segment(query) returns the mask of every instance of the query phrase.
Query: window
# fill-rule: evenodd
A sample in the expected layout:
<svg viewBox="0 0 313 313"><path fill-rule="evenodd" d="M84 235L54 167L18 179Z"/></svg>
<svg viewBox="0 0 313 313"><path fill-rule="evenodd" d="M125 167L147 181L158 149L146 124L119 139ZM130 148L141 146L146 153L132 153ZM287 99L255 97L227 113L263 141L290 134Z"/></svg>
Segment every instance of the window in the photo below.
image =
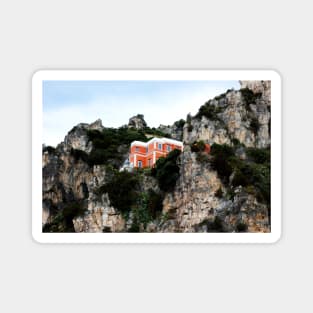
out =
<svg viewBox="0 0 313 313"><path fill-rule="evenodd" d="M151 167L152 165L152 159L148 159L148 166Z"/></svg>
<svg viewBox="0 0 313 313"><path fill-rule="evenodd" d="M138 163L138 167L141 168L142 168L142 161L139 160Z"/></svg>
<svg viewBox="0 0 313 313"><path fill-rule="evenodd" d="M168 152L172 151L171 150L171 146L170 145L166 145L168 146L166 147Z"/></svg>
<svg viewBox="0 0 313 313"><path fill-rule="evenodd" d="M160 143L158 143L158 149L161 150L162 150L162 144Z"/></svg>
<svg viewBox="0 0 313 313"><path fill-rule="evenodd" d="M135 150L137 153L139 151L139 147L136 147Z"/></svg>

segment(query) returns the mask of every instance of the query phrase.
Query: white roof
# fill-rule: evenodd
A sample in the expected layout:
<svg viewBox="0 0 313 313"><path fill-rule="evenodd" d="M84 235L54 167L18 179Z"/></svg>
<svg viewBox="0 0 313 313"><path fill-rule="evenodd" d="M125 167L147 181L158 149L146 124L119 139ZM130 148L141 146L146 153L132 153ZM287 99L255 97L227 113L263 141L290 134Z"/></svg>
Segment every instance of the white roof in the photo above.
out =
<svg viewBox="0 0 313 313"><path fill-rule="evenodd" d="M168 138L157 138L155 137L151 139L148 142L134 141L131 143L131 146L136 145L140 145L146 147L151 143L155 142L164 144L165 143L174 144L179 146L183 146L183 143L180 141Z"/></svg>
<svg viewBox="0 0 313 313"><path fill-rule="evenodd" d="M146 147L147 145L147 143L139 141L133 141L131 144L131 146L136 145L138 145Z"/></svg>

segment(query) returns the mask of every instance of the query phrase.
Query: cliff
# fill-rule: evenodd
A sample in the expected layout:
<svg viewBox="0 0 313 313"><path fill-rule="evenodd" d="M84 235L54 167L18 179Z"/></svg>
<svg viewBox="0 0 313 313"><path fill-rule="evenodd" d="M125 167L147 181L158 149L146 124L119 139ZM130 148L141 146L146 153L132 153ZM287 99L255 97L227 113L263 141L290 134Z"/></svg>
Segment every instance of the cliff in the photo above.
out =
<svg viewBox="0 0 313 313"><path fill-rule="evenodd" d="M128 125L117 129L104 128L100 120L90 124L79 124L73 128L56 148L43 147L43 231L52 232L139 232L270 232L270 81L241 81L241 90L229 90L202 105L195 116L188 115L186 121L182 120L176 122L171 126L161 126L157 129L150 129L141 114L131 118ZM130 173L119 170L126 158L130 142L134 140L145 140L154 135L167 136L184 141L184 151L180 153L172 153L154 169L137 170ZM212 146L210 154L205 153L201 148L204 142Z"/></svg>

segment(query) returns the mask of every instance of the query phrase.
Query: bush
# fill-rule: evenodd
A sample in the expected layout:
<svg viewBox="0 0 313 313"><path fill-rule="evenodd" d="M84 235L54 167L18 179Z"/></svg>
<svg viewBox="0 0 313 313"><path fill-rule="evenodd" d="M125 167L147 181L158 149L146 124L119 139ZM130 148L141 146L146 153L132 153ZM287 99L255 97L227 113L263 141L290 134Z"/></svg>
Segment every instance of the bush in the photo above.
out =
<svg viewBox="0 0 313 313"><path fill-rule="evenodd" d="M159 194L155 192L151 189L149 189L148 192L143 192L139 194L137 198L136 203L132 209L132 222L131 226L128 231L131 232L139 232L140 230L144 231L148 223L154 219L161 214L163 197Z"/></svg>
<svg viewBox="0 0 313 313"><path fill-rule="evenodd" d="M234 151L232 147L225 145L221 145L214 143L211 148L211 155L213 156L212 163L213 168L217 171L219 176L224 180L228 182L230 176L233 170L233 168L231 162L233 156L234 158Z"/></svg>
<svg viewBox="0 0 313 313"><path fill-rule="evenodd" d="M248 227L245 223L241 222L239 222L236 226L236 232L246 232L248 228Z"/></svg>
<svg viewBox="0 0 313 313"><path fill-rule="evenodd" d="M270 166L253 163L242 163L240 167L236 169L234 178L232 182L233 186L238 186L240 185L244 187L251 185L255 187L258 191L257 196L258 201L263 202L270 205Z"/></svg>
<svg viewBox="0 0 313 313"><path fill-rule="evenodd" d="M232 147L224 145L213 144L211 148L211 154L213 157L211 162L212 166L217 172L219 176L224 182L228 183L230 175L234 173L232 184L233 187L240 186L244 187L253 186L256 190L255 194L257 197L258 201L270 204L270 149L261 149L249 148L245 150L252 160L250 161L243 161L236 156Z"/></svg>
<svg viewBox="0 0 313 313"><path fill-rule="evenodd" d="M258 132L260 128L260 124L257 118L255 117L254 116L251 120L250 124L250 128L252 132L256 135Z"/></svg>
<svg viewBox="0 0 313 313"><path fill-rule="evenodd" d="M153 217L151 218L155 218L162 212L163 206L163 197L161 194L157 193L151 189L149 189L148 194L148 198L147 202L148 202L147 206L151 216Z"/></svg>
<svg viewBox="0 0 313 313"><path fill-rule="evenodd" d="M165 137L170 138L172 137L168 134L163 132L158 129L154 128L146 127L144 132L146 133L144 134L147 134L159 137Z"/></svg>
<svg viewBox="0 0 313 313"><path fill-rule="evenodd" d="M71 148L70 153L73 157L76 163L79 160L81 160L85 162L88 162L89 161L89 157L87 153L81 150L77 149L75 149Z"/></svg>
<svg viewBox="0 0 313 313"><path fill-rule="evenodd" d="M243 88L241 89L240 90L241 94L248 110L250 110L249 104L253 104L257 102L255 101L260 98L262 95L262 93L254 93L251 89L247 88Z"/></svg>
<svg viewBox="0 0 313 313"><path fill-rule="evenodd" d="M241 145L240 141L236 138L231 138L231 143L232 141L233 146L237 146L237 147Z"/></svg>
<svg viewBox="0 0 313 313"><path fill-rule="evenodd" d="M219 95L214 97L214 100L220 101L219 100L225 97L227 92L231 90L228 89L226 93L223 93Z"/></svg>
<svg viewBox="0 0 313 313"><path fill-rule="evenodd" d="M192 120L190 112L187 116L186 122L188 126L188 132L191 132L193 130L193 126L191 124L191 118Z"/></svg>
<svg viewBox="0 0 313 313"><path fill-rule="evenodd" d="M119 172L115 170L113 174L110 178L109 182L101 186L97 191L97 195L101 195L107 192L112 206L122 213L128 215L132 207L136 202L137 198L139 194L139 179L136 174L125 171Z"/></svg>
<svg viewBox="0 0 313 313"><path fill-rule="evenodd" d="M225 232L223 225L223 223L221 219L217 216L216 216L213 221L210 221L206 219L204 220L194 228L196 228L196 232L199 227L201 227L206 226L207 232L211 233L220 232Z"/></svg>
<svg viewBox="0 0 313 313"><path fill-rule="evenodd" d="M270 152L270 148L247 148L246 151L247 155L252 158L255 163L262 164L270 164L271 158Z"/></svg>
<svg viewBox="0 0 313 313"><path fill-rule="evenodd" d="M89 141L91 141L93 145L93 148L88 158L88 164L91 166L99 164L103 164L108 163L112 164L115 168L119 168L122 164L125 153L129 150L129 146L131 142L137 140L145 142L149 140L145 135L142 130L133 129L129 129L126 127L121 127L117 129L111 128L106 128L101 132L97 130L88 130L87 133Z"/></svg>
<svg viewBox="0 0 313 313"><path fill-rule="evenodd" d="M173 189L179 176L179 167L177 164L177 159L180 154L181 154L181 150L175 149L168 154L167 157L163 158L159 158L156 163L155 170L153 173L157 179L158 180L158 184L161 190L165 191L169 191Z"/></svg>
<svg viewBox="0 0 313 313"><path fill-rule="evenodd" d="M73 202L65 203L63 207L64 208L60 208L56 215L52 218L51 222L44 225L43 228L43 232L75 232L73 221L73 219L79 216L83 216L85 214L86 210L82 201L71 201Z"/></svg>
<svg viewBox="0 0 313 313"><path fill-rule="evenodd" d="M179 120L175 122L174 121L174 125L178 128L183 128L184 125L186 121L183 119L181 119Z"/></svg>
<svg viewBox="0 0 313 313"><path fill-rule="evenodd" d="M194 152L201 152L205 150L205 144L203 140L199 140L201 141L194 142L191 146L191 151Z"/></svg>
<svg viewBox="0 0 313 313"><path fill-rule="evenodd" d="M210 101L209 101L200 107L200 108L198 112L195 117L198 119L201 119L203 115L204 116L209 119L212 120L219 120L218 114L222 112L222 108L214 105L212 105Z"/></svg>
<svg viewBox="0 0 313 313"><path fill-rule="evenodd" d="M43 148L43 152L48 152L50 154L54 154L56 152L56 148L55 148L51 146L46 146Z"/></svg>

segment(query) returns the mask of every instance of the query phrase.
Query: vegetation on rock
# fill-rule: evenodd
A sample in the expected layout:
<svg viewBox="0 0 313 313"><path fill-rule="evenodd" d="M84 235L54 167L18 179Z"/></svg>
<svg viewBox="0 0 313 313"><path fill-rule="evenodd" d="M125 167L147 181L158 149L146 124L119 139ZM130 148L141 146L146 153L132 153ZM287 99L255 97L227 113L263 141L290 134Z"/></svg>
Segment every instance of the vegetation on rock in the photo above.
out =
<svg viewBox="0 0 313 313"><path fill-rule="evenodd" d="M177 163L178 158L181 153L181 151L177 149L175 149L168 154L167 157L163 158L163 157L158 159L155 167L152 171L152 175L155 176L158 182L159 188L164 191L172 191L175 186L177 178L178 180L179 174L179 167Z"/></svg>
<svg viewBox="0 0 313 313"><path fill-rule="evenodd" d="M109 178L109 181L97 189L97 194L100 195L107 193L111 203L111 205L115 208L120 212L124 214L128 215L131 209L137 201L138 196L140 192L140 188L139 175L135 173L130 173L126 171L121 171L113 170L113 171Z"/></svg>
<svg viewBox="0 0 313 313"><path fill-rule="evenodd" d="M213 105L211 100L210 100L205 103L205 104L201 106L198 112L194 118L201 119L203 115L204 116L209 119L212 120L220 120L218 116L218 114L222 112L224 108Z"/></svg>
<svg viewBox="0 0 313 313"><path fill-rule="evenodd" d="M270 149L262 149L250 148L246 150L250 158L249 160L242 160L236 156L234 148L226 145L213 144L211 150L211 154L213 157L211 161L213 168L217 171L219 176L226 184L230 184L230 187L235 187L240 186L244 187L253 186L257 192L257 197L259 201L269 204L270 202ZM230 179L231 175L233 176L231 182Z"/></svg>
<svg viewBox="0 0 313 313"><path fill-rule="evenodd" d="M240 89L241 94L243 98L247 110L250 111L250 104L255 104L258 99L262 96L262 93L254 93L251 89L247 88L244 88Z"/></svg>
<svg viewBox="0 0 313 313"><path fill-rule="evenodd" d="M43 232L75 232L74 226L73 223L73 219L76 217L85 215L86 209L83 202L81 201L73 201L71 202L65 203L61 209L57 210L57 211L56 215L54 215L51 221L47 223L43 226Z"/></svg>
<svg viewBox="0 0 313 313"><path fill-rule="evenodd" d="M205 144L203 140L198 141L194 142L191 146L191 151L194 152L201 152L205 150Z"/></svg>

